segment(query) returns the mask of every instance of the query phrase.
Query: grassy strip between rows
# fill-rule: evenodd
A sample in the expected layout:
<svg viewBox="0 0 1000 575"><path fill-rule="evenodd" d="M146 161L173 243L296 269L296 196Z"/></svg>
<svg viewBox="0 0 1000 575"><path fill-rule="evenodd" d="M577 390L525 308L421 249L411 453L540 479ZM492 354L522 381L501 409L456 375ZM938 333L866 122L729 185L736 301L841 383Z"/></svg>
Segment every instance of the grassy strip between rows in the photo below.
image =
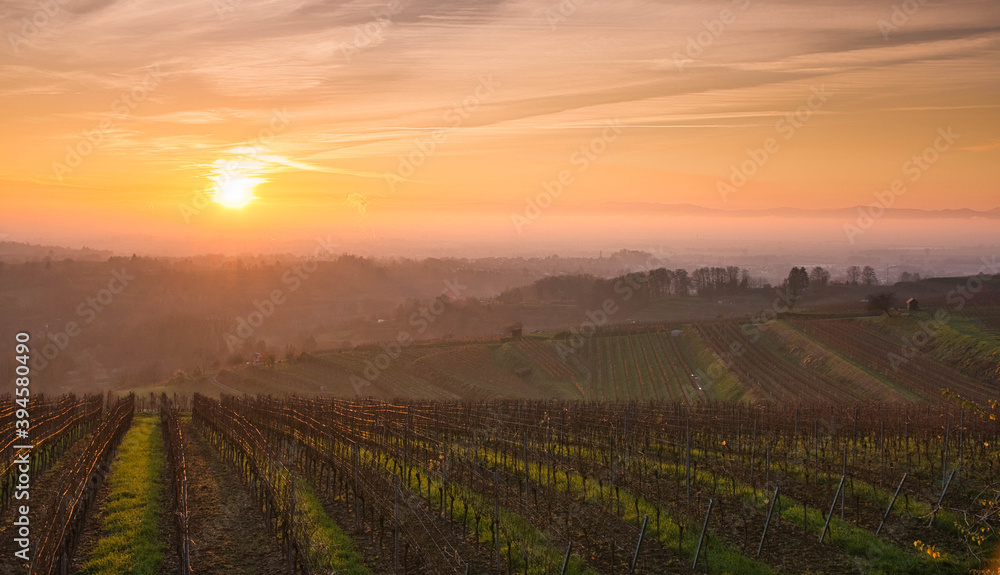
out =
<svg viewBox="0 0 1000 575"><path fill-rule="evenodd" d="M834 517L830 524L829 540L849 554L867 562L866 574L958 573L965 564L943 553L934 556L923 552L914 553L878 538L871 532ZM825 514L822 510L810 508L804 510L803 505L787 495L781 495L776 510L785 521L819 535L825 522ZM770 502L765 495L744 482L727 477L722 485L729 484L734 490L734 495L749 505L765 511ZM750 561L737 550L720 544L714 555L719 563L710 565L725 572L738 573L750 572L751 567L730 562L741 558ZM623 518L635 520L636 499L641 510L644 504L655 513L656 506L621 490ZM577 473L561 470L563 477L556 473L556 484L560 490L566 490L567 480L572 493L578 493L583 490L582 478ZM640 459L640 463L648 474L658 467L660 476L683 473L683 466L670 463L660 463L647 459ZM692 484L709 490L716 480L710 470L700 468L692 471ZM670 519L667 524L665 538L661 527L661 541L669 547L676 547L678 534L676 521ZM953 532L953 513L942 510L935 524L940 529ZM501 465L498 453L482 448L476 453L494 463ZM523 462L506 464L519 474L523 474ZM694 550L682 547L683 552L693 558ZM593 501L589 485L584 500ZM528 471L536 481L541 479L537 472ZM872 490L871 497L877 497L874 486Z"/></svg>
<svg viewBox="0 0 1000 575"><path fill-rule="evenodd" d="M853 494L861 499L876 506L885 507L890 499L894 490L885 490L858 478L853 478L849 483ZM931 504L917 499L908 500L901 495L893 504L892 513L901 516L918 520L930 517L932 510ZM960 537L959 518L952 510L942 508L938 510L934 517L933 527L939 531ZM778 472L806 481L808 470L804 464L789 462L775 464L775 481L779 478ZM605 452L588 446L578 451L586 460L599 463L604 461ZM839 480L839 475L813 470L817 485L836 485ZM498 453L481 445L474 455L495 465L499 465ZM703 448L691 448L692 457L702 458L705 462L712 458L725 457L716 451L709 451ZM757 487L757 499L753 499L753 492L749 486L739 483L736 490L749 490L752 505L758 506L768 495L761 487ZM705 479L711 471L697 468L697 474L691 478L694 483L700 483L707 487L712 483ZM683 468L680 464L662 463L662 471L683 476ZM647 455L639 459L647 472L652 472L657 466L657 461ZM410 440L419 447L428 450L426 443L418 440ZM720 475L723 484L733 485L729 476L724 478ZM523 473L523 464L514 469L519 473Z"/></svg>
<svg viewBox="0 0 1000 575"><path fill-rule="evenodd" d="M371 575L362 557L355 549L352 540L326 512L312 488L311 483L295 473L296 531L305 533L309 566L314 570L320 568L339 575ZM273 484L276 492L287 494L292 480L291 472L277 466ZM288 500L281 504L284 512L288 511ZM268 458L274 456L267 453Z"/></svg>
<svg viewBox="0 0 1000 575"><path fill-rule="evenodd" d="M870 574L937 573L958 573L964 563L946 554L933 555L902 548L876 537L872 532L833 517L827 541L867 563L865 572ZM768 567L745 556L738 550L715 537L708 540L709 568L726 573L770 573ZM804 509L802 504L783 494L776 509L784 520L818 536L825 522L825 513L818 509ZM692 527L701 528L685 518L673 519L668 510L660 505L661 528L657 536L666 548L677 548L681 524L689 534ZM657 505L625 491L620 491L621 505L617 513L627 521L640 521L642 515L656 515ZM726 478L725 483L735 486L734 495L749 505L765 511L770 502L763 493L742 482ZM480 508L483 516L491 517L491 503L462 486L449 485L460 505L463 500L470 501L470 509ZM556 475L556 488L565 492L568 481L570 493L580 494L584 486L580 474L562 470L563 476ZM910 502L910 513L900 508L904 503L898 499L893 508L894 512L917 517L930 511L930 506L922 502ZM954 515L946 510L940 510L934 526L943 531L955 532ZM681 466L644 459L642 463L648 472L659 466L661 473L682 473ZM879 489L857 479L855 486L861 498L879 501ZM708 489L714 482L710 470L698 469L692 471L692 482ZM483 446L476 450L476 456L502 467L498 454ZM693 559L697 541L686 538L681 543L682 554ZM515 473L524 475L524 467L522 462L509 462L506 467ZM589 485L583 500L592 503L602 503ZM435 490L442 485L439 478L422 469ZM492 541L488 523L480 529L481 540ZM523 523L523 518L502 511L502 524L511 515ZM530 479L540 483L539 472L529 470ZM834 479L824 472L821 477L828 482ZM571 561L570 573L575 564Z"/></svg>
<svg viewBox="0 0 1000 575"><path fill-rule="evenodd" d="M829 541L851 555L864 560L868 563L865 573L874 574L908 574L961 572L960 567L945 554L934 557L924 554L915 554L883 540L870 531L855 526L834 516L830 522ZM803 505L787 495L781 495L776 509L780 518L818 536L825 522L825 512L819 509L811 508L804 509ZM759 491L740 481L735 481L735 495L747 504L765 511L770 502ZM692 472L692 483L707 489L714 481L710 471L699 469ZM648 462L653 467L659 467L661 474L679 473L681 469L673 464Z"/></svg>
<svg viewBox="0 0 1000 575"><path fill-rule="evenodd" d="M544 534L519 515L500 507L500 532L507 534L507 541L510 545L511 569L523 573L526 561L529 575L546 575L560 569L564 558L562 550L555 547ZM495 545L491 519L494 511L494 505L492 500L477 493L466 486L448 482L447 495L453 502L453 508L465 508L466 503L470 512L463 514L462 522L465 528L477 533L478 540L490 545ZM387 469L402 467L397 461L386 453L377 454L362 448L359 452L361 465L372 463ZM587 568L580 557L574 553L570 558L566 571L567 575L599 575L594 571ZM419 465L411 465L411 469L417 472L430 483L432 492L446 486L440 476ZM289 432L299 440L321 450L322 446L317 443L314 438L278 424L276 428L281 433ZM413 492L418 492L416 474L410 474L410 478L400 477L404 487ZM474 520L475 514L487 520L478 522ZM506 555L507 549L502 549L502 554ZM425 482L422 490L427 490Z"/></svg>
<svg viewBox="0 0 1000 575"><path fill-rule="evenodd" d="M833 543L848 553L869 562L867 573L933 573L954 571L965 565L959 560L942 553L935 557L924 553L914 553L878 538L871 532L834 517L830 525L831 533L836 532L837 536L830 536ZM819 535L825 521L825 511L810 508L804 515L803 505L786 495L781 495L777 510L783 519L799 527L806 523L806 530ZM765 511L769 503L768 495L739 480L727 477L718 476L720 486L731 486L734 496L739 497L747 504ZM647 457L638 459L646 474L658 469L660 476L684 475L683 465L665 462L661 464ZM856 494L871 502L884 505L891 495L857 478L854 484ZM897 499L892 509L895 513L918 518L930 515L931 505L920 501L910 501L910 511L904 509L904 499ZM935 518L934 527L948 533L957 533L957 517L952 511L941 509ZM692 484L708 489L715 485L716 478L708 468L692 469ZM840 478L821 472L819 477L826 482L836 484ZM588 458L601 462L600 454L587 452ZM794 476L796 465L788 465ZM800 478L804 476L803 470L798 470Z"/></svg>
<svg viewBox="0 0 1000 575"><path fill-rule="evenodd" d="M296 483L296 501L298 512L296 517L304 517L310 526L310 551L314 568L323 568L339 575L370 575L370 571L365 565L362 557L354 548L352 540L327 514L308 481L304 481L300 478Z"/></svg>
<svg viewBox="0 0 1000 575"><path fill-rule="evenodd" d="M890 500L895 489L886 490L860 479L853 479L850 483L854 494L860 499L877 506L885 507ZM931 516L933 510L932 505L924 501L917 499L907 501L902 494L893 502L892 513L902 516L917 519L923 519ZM958 517L955 513L948 509L940 509L934 516L934 528L946 533L954 535L961 535L957 527ZM821 471L814 473L818 485L837 485L840 479L838 475ZM788 476L795 476L805 481L805 472L803 467L790 465ZM844 489L848 488L846 483Z"/></svg>
<svg viewBox="0 0 1000 575"><path fill-rule="evenodd" d="M659 510L659 531L652 522L647 528L653 531L664 548L677 549L679 540L682 554L689 560L693 561L697 548L700 525L684 518L673 517L669 509L619 488L616 493L621 505L609 507L625 521L640 524L643 516L656 517ZM768 574L773 572L769 567L746 556L739 550L712 534L710 529L703 551L704 557L701 562L710 573L739 574ZM575 497L591 504L605 506L606 502L592 479L586 486L580 473L562 471L562 475L555 473L553 488L558 491L570 493ZM490 461L522 477L525 471L523 461L508 459L506 465L497 457ZM528 473L529 479L539 485L543 485L542 469L536 465L533 471L529 465ZM681 526L690 535L682 540Z"/></svg>
<svg viewBox="0 0 1000 575"><path fill-rule="evenodd" d="M510 512L501 506L499 510L500 532L507 534L507 541L510 545L511 569L516 572L523 572L527 560L527 574L547 575L560 569L564 558L563 553L547 536L518 514ZM464 527L474 532L478 529L478 540L491 546L495 545L491 519L494 511L494 503L491 498L485 497L464 485L448 482L446 491L449 498L454 500L454 508L464 508L465 503L472 513L463 515ZM410 468L417 472L430 483L432 493L446 486L440 476L424 467L410 463ZM588 568L577 554L572 553L566 571L566 575L599 575L594 571ZM387 454L376 455L362 448L361 453L362 461L376 459L378 465L388 468L403 467ZM399 477L405 486L414 492L418 492L416 472L408 477ZM487 520L476 523L473 515L478 515ZM501 536L502 555L506 556L506 550ZM431 505L440 508L433 500Z"/></svg>
<svg viewBox="0 0 1000 575"><path fill-rule="evenodd" d="M118 455L112 465L108 479L109 493L107 501L107 513L101 528L101 536L96 547L86 559L81 572L85 575L155 575L160 571L164 556L164 536L157 526L164 511L163 490L163 479L165 464L165 453L162 435L159 429L159 417L155 414L136 414L132 426L120 446Z"/></svg>
<svg viewBox="0 0 1000 575"><path fill-rule="evenodd" d="M808 468L806 464L790 461L774 463L773 486L782 475L804 481L815 481L817 485L837 485L840 475ZM882 489L860 478L849 478L849 483L852 493L864 501L884 508L890 500L896 488ZM892 513L917 519L930 517L933 509L931 504L918 499L906 500L904 491L893 504ZM960 518L949 509L940 509L935 516L934 527L943 532L954 535L961 535L956 525ZM712 459L725 459L726 455L716 451L709 451L702 448L691 448L692 457L708 461ZM664 468L676 475L683 475L683 468L678 464L663 463ZM651 456L647 455L641 459L654 467L658 464ZM758 477L764 473L758 456L757 462L761 467L757 467ZM757 491L762 498L766 496L765 490L758 486ZM590 455L590 460L600 462L599 456ZM909 477L916 478L915 474L911 473ZM727 475L725 482L731 481Z"/></svg>
<svg viewBox="0 0 1000 575"><path fill-rule="evenodd" d="M837 485L840 475L808 468L804 463L774 460L772 486L776 485L782 475L805 481L815 481L817 485ZM849 483L852 493L868 503L884 508L890 500L896 487L886 489L880 488L860 478L852 478ZM903 492L893 504L892 514L918 519L925 519L930 516L933 509L931 504L918 499L906 499ZM960 529L957 525L960 520L956 513L948 509L939 509L935 516L933 527L945 533L961 536ZM728 456L718 451L698 447L691 449L691 456L704 462L714 459L724 459ZM606 463L606 452L590 447L577 451L585 460L598 463ZM651 455L659 444L654 444L648 449L647 454L639 457L641 464L649 472L656 468L658 460ZM683 468L682 464L662 463L663 469L675 475L683 476ZM759 454L756 459L758 478L764 475L763 466ZM719 474L720 483L731 484L731 477ZM758 485L757 489L759 497L766 497L765 490ZM491 452L484 451L479 457L487 457ZM915 473L911 473L909 483L917 477Z"/></svg>
<svg viewBox="0 0 1000 575"><path fill-rule="evenodd" d="M908 401L920 402L924 398L908 387L878 372L873 368L857 361L851 355L832 346L827 344L818 337L813 335L786 321L781 321L783 325L794 331L796 334L850 365L866 374L876 381L899 394Z"/></svg>
<svg viewBox="0 0 1000 575"><path fill-rule="evenodd" d="M686 347L696 359L692 361L684 357L691 370L703 370L709 376L707 382L699 376L700 383L710 398L719 401L753 401L756 392L749 386L743 384L735 373L729 369L699 332L692 326L685 326L685 335L691 335L691 338L679 338L678 348L681 352L681 346Z"/></svg>

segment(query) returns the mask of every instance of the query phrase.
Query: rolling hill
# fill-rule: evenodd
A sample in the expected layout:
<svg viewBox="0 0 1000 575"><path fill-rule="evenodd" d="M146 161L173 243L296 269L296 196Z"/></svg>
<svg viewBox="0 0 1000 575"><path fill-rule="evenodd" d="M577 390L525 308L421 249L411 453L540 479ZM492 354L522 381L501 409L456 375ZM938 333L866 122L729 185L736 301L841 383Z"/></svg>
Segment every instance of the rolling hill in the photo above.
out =
<svg viewBox="0 0 1000 575"><path fill-rule="evenodd" d="M198 377L175 378L168 387L152 389L180 392L368 396L383 398L451 399L544 398L599 400L660 400L692 403L713 400L846 403L862 401L899 402L939 400L945 389L968 399L985 400L1000 397L1000 338L990 328L995 308L973 308L970 313L956 316L927 339L920 334L934 320L931 311L876 317L832 317L828 314L790 313L756 325L746 320L724 319L684 323L640 323L600 327L593 334L568 331L476 340L437 341L406 346L364 345L349 350L300 355L269 367L245 365Z"/></svg>

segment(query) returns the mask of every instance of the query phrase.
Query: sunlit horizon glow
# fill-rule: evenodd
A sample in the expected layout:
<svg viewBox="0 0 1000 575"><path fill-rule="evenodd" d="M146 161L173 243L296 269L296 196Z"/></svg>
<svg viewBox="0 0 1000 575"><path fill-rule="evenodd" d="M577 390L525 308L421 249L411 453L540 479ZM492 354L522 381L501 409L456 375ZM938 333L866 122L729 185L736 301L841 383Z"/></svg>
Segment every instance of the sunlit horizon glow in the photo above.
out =
<svg viewBox="0 0 1000 575"><path fill-rule="evenodd" d="M36 33L21 40L23 22L40 9L33 0L16 0L0 5L6 52L0 66L0 115L6 130L0 146L0 238L40 240L140 233L179 238L208 247L236 233L271 238L276 245L325 229L336 230L346 241L385 237L446 238L459 225L471 241L515 245L552 236L594 237L582 218L569 225L567 214L602 215L610 203L693 205L722 210L779 208L828 209L870 205L900 178L907 188L893 199L893 208L991 210L1000 206L995 165L1000 165L1000 74L1000 2L922 3L914 14L895 16L892 3L838 0L822 4L748 1L682 2L547 2L363 1L346 3L220 0L104 2L63 5ZM573 178L541 216L520 230L510 222L567 170ZM958 136L944 151L929 153L943 129ZM822 233L834 238L844 222L831 217ZM998 241L968 233L968 245ZM914 172L913 157L934 159ZM597 144L612 125L621 132ZM233 161L245 163L227 172L220 166ZM770 138L776 151L760 154ZM726 194L719 183L738 183Z"/></svg>

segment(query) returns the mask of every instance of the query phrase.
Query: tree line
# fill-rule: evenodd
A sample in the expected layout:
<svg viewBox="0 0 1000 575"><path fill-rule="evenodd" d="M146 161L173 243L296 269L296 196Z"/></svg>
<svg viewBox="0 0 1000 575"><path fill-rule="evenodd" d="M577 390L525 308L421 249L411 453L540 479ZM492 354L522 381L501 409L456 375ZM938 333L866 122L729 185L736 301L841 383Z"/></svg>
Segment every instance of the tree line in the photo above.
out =
<svg viewBox="0 0 1000 575"><path fill-rule="evenodd" d="M559 302L588 303L610 297L614 298L625 286L629 286L639 302L666 297L684 297L734 295L772 287L764 278L751 276L750 270L734 266L721 267L701 267L690 272L683 268L671 269L663 267L650 270L633 272L608 279L596 277L590 274L578 274L546 277L528 285L507 289L496 297L497 302L509 304L537 302Z"/></svg>
<svg viewBox="0 0 1000 575"><path fill-rule="evenodd" d="M761 290L769 290L773 287L765 278L753 275L751 270L737 266L703 266L690 271L684 268L671 269L664 267L625 274L608 279L588 274L575 274L551 276L540 279L528 285L507 289L494 298L501 304L515 304L539 302L560 302L586 304L616 296L615 285L625 284L633 286L638 301L646 301L669 297L716 297L746 294ZM849 266L841 281L836 281L829 270L821 266L815 266L810 269L803 266L792 268L779 287L796 297L807 289L822 289L830 285L877 286L881 283L873 266ZM902 281L919 281L920 275L907 273L901 277Z"/></svg>

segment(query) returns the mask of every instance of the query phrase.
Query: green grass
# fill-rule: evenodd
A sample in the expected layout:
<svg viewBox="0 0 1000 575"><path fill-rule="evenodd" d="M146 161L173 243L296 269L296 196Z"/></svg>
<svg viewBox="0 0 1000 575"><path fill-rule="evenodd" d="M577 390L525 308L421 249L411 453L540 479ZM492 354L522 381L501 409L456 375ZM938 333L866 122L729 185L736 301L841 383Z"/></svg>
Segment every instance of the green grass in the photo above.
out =
<svg viewBox="0 0 1000 575"><path fill-rule="evenodd" d="M712 399L719 401L753 401L752 396L734 373L726 366L724 361L719 360L698 332L692 327L687 327L677 343L679 349L684 356L690 368L696 372L700 369L715 380L709 381L702 380L701 384L708 396Z"/></svg>
<svg viewBox="0 0 1000 575"><path fill-rule="evenodd" d="M511 547L512 569L519 574L525 569L523 557L529 557L528 571L530 575L549 574L562 565L563 551L548 536L515 512L500 507L499 516L501 547L508 542ZM446 498L455 502L449 508L463 511L463 526L476 533L476 539L491 547L496 544L492 527L493 501L463 484L448 482ZM408 477L398 476L407 488L414 493L426 493L428 482L432 493L439 493L445 484L440 475L423 466L411 464L411 468L416 472ZM593 570L588 568L578 554L572 553L566 571L567 575L599 575ZM361 450L362 461L373 461L388 470L392 469L397 462L387 454L377 454ZM417 472L421 475L422 488L418 485ZM440 508L433 498L429 505ZM478 514L482 521L476 522L473 517ZM469 513L464 512L467 503Z"/></svg>
<svg viewBox="0 0 1000 575"><path fill-rule="evenodd" d="M958 329L964 326L956 325L954 330L952 326L943 326L936 335L937 345L934 352L936 359L950 364L967 375L987 380L1000 374L1000 347L979 334L964 333Z"/></svg>
<svg viewBox="0 0 1000 575"><path fill-rule="evenodd" d="M108 476L109 493L106 505L107 512L101 527L101 535L96 547L85 561L81 573L89 575L155 575L159 573L164 556L164 536L157 527L165 508L162 498L165 455L158 414L137 414L131 428L125 437Z"/></svg>
<svg viewBox="0 0 1000 575"><path fill-rule="evenodd" d="M961 558L944 555L934 558L902 548L876 537L874 533L833 517L831 521L828 541L864 562L861 566L863 573L877 575L920 573L957 573L967 566ZM768 495L744 482L731 477L716 485L716 475L709 469L703 467L692 470L692 483L707 491L715 486L727 490L731 487L733 497L738 497L748 505L763 510L769 505ZM781 495L778 510L780 519L816 535L821 532L825 519L822 509L809 508L805 511L802 504L787 495ZM719 543L710 556L715 556L716 569L728 573L748 573L757 568L756 564L737 550ZM683 465L642 458L637 463L647 473L657 470L661 477L677 476L684 473ZM634 494L621 492L627 513L622 515L624 519L634 521L639 518L632 510L637 503L640 509L648 509L655 513L656 505ZM677 547L678 525L685 522L684 518L671 518L659 535L666 548ZM942 509L934 524L939 530L953 533L957 532L956 515ZM893 509L898 513L911 515L931 512L929 504L913 501L909 512L903 511L903 500L897 500ZM876 488L856 479L855 484L856 492L864 498L881 502ZM565 471L570 491L579 492L581 481L577 474ZM598 452L583 450L586 459L599 462L603 458ZM703 450L692 450L692 455L701 460L709 458ZM567 490L566 485L556 473L556 482L560 490ZM804 471L791 465L792 475L802 476ZM693 558L694 548L683 547L685 555ZM834 482L834 477L823 473L824 483ZM523 466L512 462L517 473L523 473ZM591 501L591 494L584 495L584 500ZM698 527L688 519L688 527ZM494 452L494 463L499 464Z"/></svg>
<svg viewBox="0 0 1000 575"><path fill-rule="evenodd" d="M328 568L330 573L341 575L370 575L368 568L364 565L362 557L355 551L352 540L327 514L307 481L296 482L296 500L299 511L304 514L311 527L311 533L309 541L313 567Z"/></svg>
<svg viewBox="0 0 1000 575"><path fill-rule="evenodd" d="M964 567L961 558L944 556L933 558L899 547L876 536L870 531L855 526L834 516L831 520L827 543L831 543L865 562L861 567L863 572L870 575L950 573L960 573ZM810 507L804 509L803 504L784 494L779 497L778 516L780 520L805 529L811 535L818 535L822 530L825 520L825 512L821 509ZM721 482L725 490L727 484L732 486L734 496L759 509L766 509L770 502L767 494L741 481L731 480ZM664 476L676 475L683 472L683 468L678 465L647 460L640 464L648 470L658 468ZM716 478L708 469L697 469L692 472L692 482L707 490ZM941 530L952 531L954 515L942 510L934 524ZM865 499L877 497L876 489L860 481L855 482L860 494L866 486L872 491L863 494ZM912 501L910 506L930 512L930 505ZM897 513L903 513L901 499L893 505ZM832 481L833 477L823 474L827 481Z"/></svg>
<svg viewBox="0 0 1000 575"><path fill-rule="evenodd" d="M523 379L526 388L518 397L580 398L579 392L572 384L569 379L552 379L540 364L510 341L499 344L490 344L489 352L490 358L494 365L501 370L511 372L518 368L526 366L532 368L532 373ZM505 397L510 396L511 392L505 389L501 391ZM483 382L475 381L476 386L483 387ZM540 342L538 334L531 338ZM553 357L558 358L557 352L553 351Z"/></svg>
<svg viewBox="0 0 1000 575"><path fill-rule="evenodd" d="M900 384L878 372L871 367L854 360L848 353L827 344L818 338L804 331L795 325L786 321L782 321L781 325L811 344L827 352L838 361L842 361L845 365L855 369L860 373L864 374L909 401L919 401L923 399L921 395L908 387ZM836 370L830 368L825 375L835 378L841 377Z"/></svg>
<svg viewBox="0 0 1000 575"><path fill-rule="evenodd" d="M307 562L314 573L327 573L341 575L370 575L363 558L355 549L353 541L327 513L315 493L309 480L280 465L274 465L273 470L273 486L278 495L279 513L288 514L288 491L294 484L295 502L295 538L307 556ZM244 482L249 478L246 468L239 468ZM214 448L219 449L221 444L213 442ZM301 437L302 442L306 442L307 438ZM262 454L267 458L273 455Z"/></svg>
<svg viewBox="0 0 1000 575"><path fill-rule="evenodd" d="M668 509L625 489L616 489L617 505L612 503L611 486L607 487L606 495L593 481L585 485L583 476L573 470L557 469L553 476L552 485L555 491L563 492L582 502L606 508L626 522L640 526L643 517L650 517L648 528L665 549L676 549L680 541L681 551L687 561L693 560L698 546L698 523L687 518L677 516ZM704 564L709 572L736 575L766 575L773 572L768 566L742 554L740 550L711 532L704 550L706 557ZM541 486L547 485L547 478L543 474L540 460L533 461L526 469L523 461L512 459L505 461L500 458L498 452L484 448L482 457L489 463L519 476L527 475L534 484ZM473 458L479 456L465 451L465 455ZM682 539L683 531L689 535ZM654 522L653 517L659 517L659 521Z"/></svg>
<svg viewBox="0 0 1000 575"><path fill-rule="evenodd" d="M533 575L549 574L560 565L563 559L562 550L555 547L548 537L516 513L500 508L500 518L501 543L511 543L511 554L516 572L523 572L523 556L529 556L529 573ZM483 496L464 485L448 482L447 487L447 498L454 501L449 508L464 509L468 504L468 512L463 517L464 526L477 533L477 539L493 545L493 534L491 519L494 507L491 499ZM429 483L433 494L446 486L440 475L421 465L411 464L414 473L405 478L401 473L397 476L411 493L425 494ZM392 473L398 463L386 453L375 453L362 448L359 453L362 465L374 465ZM578 554L573 554L567 568L568 575L599 575L586 567ZM282 433L290 432L298 440L322 449L313 436L302 435L278 425L274 427ZM318 500L311 503L305 497L301 506L317 508ZM368 571L338 571L334 573L360 574ZM421 475L422 487L418 489L416 473ZM440 507L433 498L427 505ZM478 523L473 519L477 513L482 520ZM320 506L319 513L324 515Z"/></svg>

